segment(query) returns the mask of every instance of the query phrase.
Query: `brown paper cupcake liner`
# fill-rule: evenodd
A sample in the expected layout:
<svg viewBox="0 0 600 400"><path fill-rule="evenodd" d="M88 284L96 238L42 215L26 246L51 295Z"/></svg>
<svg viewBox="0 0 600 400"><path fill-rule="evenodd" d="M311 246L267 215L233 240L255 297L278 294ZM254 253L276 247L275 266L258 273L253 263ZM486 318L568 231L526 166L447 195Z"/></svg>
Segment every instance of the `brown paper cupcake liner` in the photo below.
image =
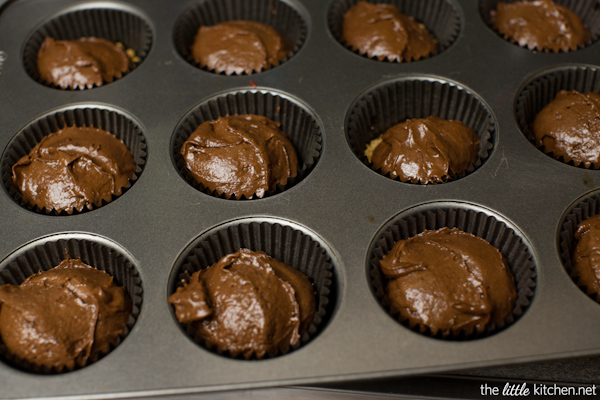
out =
<svg viewBox="0 0 600 400"><path fill-rule="evenodd" d="M321 333L331 317L337 301L336 279L330 250L310 233L281 221L252 219L234 221L215 228L201 235L181 254L171 273L168 296L174 293L194 272L210 267L226 255L237 252L241 248L264 252L271 257L291 266L308 276L313 285L316 299L316 313L310 326L295 345L266 354L262 358L255 354L245 357L241 354L233 355L228 350L206 340L200 336L191 324L180 324L176 319L173 306L171 308L175 322L180 325L188 337L200 346L225 357L254 360L267 359L284 355L303 347Z"/></svg>
<svg viewBox="0 0 600 400"><path fill-rule="evenodd" d="M43 214L62 215L71 215L95 209L123 195L137 180L143 171L146 160L146 140L140 127L134 119L119 111L107 108L91 106L72 106L52 112L37 119L26 126L9 142L0 162L0 168L3 186L7 192L17 203L26 208ZM136 171L126 187L120 188L120 195L112 195L112 199L105 199L99 204L90 204L80 210L74 208L62 211L41 208L25 200L12 181L12 166L22 157L27 155L43 137L62 129L71 126L100 128L111 133L124 142L132 154L136 167Z"/></svg>
<svg viewBox="0 0 600 400"><path fill-rule="evenodd" d="M600 8L595 0L552 0L557 4L565 7L575 13L579 17L590 32L591 39L578 48L569 50L569 52L575 51L586 47L596 42L600 36ZM479 0L479 8L480 16L489 28L502 38L515 45L521 47L516 41L511 38L505 36L494 27L493 14L497 8L499 3L513 3L521 0ZM525 48L532 51L550 53L554 52L559 53L565 53L564 50L555 51L526 46Z"/></svg>
<svg viewBox="0 0 600 400"><path fill-rule="evenodd" d="M109 81L103 83L106 84L118 79L135 69L146 57L152 44L152 31L148 22L134 9L115 4L110 6L99 6L95 8L89 8L85 5L69 9L38 27L27 40L23 53L23 60L26 72L36 81L47 86L64 90L60 87L42 80L37 67L37 58L40 47L45 38L49 37L59 40L74 40L84 37L93 37L102 38L114 42L121 42L125 48L133 49L139 61L131 64L130 69L124 74L119 74ZM92 85L87 87L73 87L66 90L90 89L97 86Z"/></svg>
<svg viewBox="0 0 600 400"><path fill-rule="evenodd" d="M366 166L391 179L401 181L399 177L393 178L381 170L377 170L364 154L367 144L384 133L389 128L408 119L415 118L425 118L432 115L448 120L457 120L472 128L480 139L478 158L467 170L446 181L454 181L472 173L484 164L489 157L496 141L496 121L490 109L478 95L457 83L434 77L407 77L385 82L367 90L350 108L346 124L346 132L347 140L354 153Z"/></svg>
<svg viewBox="0 0 600 400"><path fill-rule="evenodd" d="M281 124L280 128L288 136L296 151L298 158L298 168L296 176L288 179L285 185L278 184L274 190L267 191L262 198L271 196L293 187L310 173L318 161L321 151L321 130L313 114L298 102L282 94L265 90L240 91L222 94L205 101L190 111L177 126L171 141L171 155L175 166L181 176L192 186L205 193L221 198L239 200L246 200L246 196L237 197L211 190L196 181L187 168L180 152L184 142L188 139L198 126L207 121L212 121L223 116L243 114L255 114L265 116ZM251 195L251 199L258 198Z"/></svg>
<svg viewBox="0 0 600 400"><path fill-rule="evenodd" d="M367 267L371 288L376 298L385 311L404 326L418 333L438 339L455 341L472 340L490 336L510 327L525 313L533 298L536 285L536 266L528 245L524 238L502 220L487 210L471 205L453 202L438 202L415 207L396 216L377 233L370 247ZM464 331L457 334L444 335L440 332L434 335L429 328L404 318L399 311L390 306L385 291L387 281L380 269L380 259L391 250L395 242L407 239L427 230L436 230L444 227L456 228L484 239L499 250L506 260L514 276L517 292L517 299L512 314L500 323L488 325L482 332L468 333Z"/></svg>
<svg viewBox="0 0 600 400"><path fill-rule="evenodd" d="M181 56L189 63L200 69L211 72L225 75L225 73L204 67L194 59L191 53L191 49L195 36L201 26L210 26L232 20L248 20L262 23L271 26L292 43L292 49L286 58L268 68L271 69L289 60L300 50L306 38L307 30L305 18L287 2L275 0L206 0L189 9L179 17L176 23L173 38L175 47ZM252 74L263 72L264 71L253 71ZM236 72L231 75L238 75ZM244 73L240 75L248 75Z"/></svg>
<svg viewBox="0 0 600 400"><path fill-rule="evenodd" d="M589 169L600 169L600 165L592 164L588 167L584 163L576 162L569 157L557 156L536 141L532 130L532 126L536 116L544 107L552 101L561 90L576 90L580 92L600 91L600 70L597 66L585 65L569 65L548 70L536 75L524 84L518 92L515 103L515 115L522 133L529 141L541 151L552 158L572 166Z"/></svg>
<svg viewBox="0 0 600 400"><path fill-rule="evenodd" d="M0 338L0 359L12 366L27 372L43 374L55 374L73 371L82 368L95 362L104 357L118 346L130 332L136 322L141 310L143 292L141 279L134 262L127 252L114 243L104 238L82 233L67 233L48 236L37 240L25 245L10 255L0 263L0 286L5 284L20 285L24 280L40 271L46 271L56 266L65 259L67 253L74 259L81 258L82 262L105 272L113 277L116 284L125 287L132 302L132 311L124 332L114 343L110 343L108 351L86 360L72 369L64 368L50 368L43 366L39 366L15 356L10 353Z"/></svg>
<svg viewBox="0 0 600 400"><path fill-rule="evenodd" d="M595 215L600 214L600 192L595 191L586 195L571 206L569 208L564 215L559 225L558 242L561 260L567 273L576 285L589 297L600 304L600 293L595 292L590 288L580 282L580 277L573 267L572 260L573 254L577 243L574 235L577 229L578 224L587 219Z"/></svg>
<svg viewBox="0 0 600 400"><path fill-rule="evenodd" d="M412 17L417 21L424 24L427 29L434 35L437 41L437 48L435 52L421 59L426 59L441 53L446 50L454 43L457 38L461 28L461 20L455 5L450 1L444 0L369 0L370 3L378 4L385 3L395 5L401 13ZM342 37L343 16L353 6L357 4L360 0L336 0L331 5L328 12L328 25L332 34L336 40L351 51L362 56L375 60L380 61L377 57L370 57L366 54L362 53L346 43ZM398 62L400 61L386 59L382 61L393 62ZM418 61L416 60L405 60L404 62Z"/></svg>

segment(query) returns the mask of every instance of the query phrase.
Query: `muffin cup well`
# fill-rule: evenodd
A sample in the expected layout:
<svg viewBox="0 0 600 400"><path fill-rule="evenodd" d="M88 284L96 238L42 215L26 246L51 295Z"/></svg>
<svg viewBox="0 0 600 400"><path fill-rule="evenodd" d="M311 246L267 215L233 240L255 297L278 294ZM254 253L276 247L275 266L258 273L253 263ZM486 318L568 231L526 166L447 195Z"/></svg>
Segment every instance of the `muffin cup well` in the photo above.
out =
<svg viewBox="0 0 600 400"><path fill-rule="evenodd" d="M411 330L437 339L454 340L470 340L486 337L504 330L514 323L525 313L533 297L536 284L535 263L527 243L519 233L505 222L486 209L466 204L450 202L439 202L414 207L396 216L377 233L369 249L367 271L372 291L380 304L392 317ZM428 327L404 319L398 310L392 308L385 293L386 279L380 270L380 261L392 248L397 241L411 238L426 230L436 230L444 227L456 228L484 239L501 252L514 276L517 292L517 299L512 314L500 323L487 326L482 332L468 334L463 331L458 334L446 336L439 332L434 335Z"/></svg>
<svg viewBox="0 0 600 400"><path fill-rule="evenodd" d="M110 353L124 340L135 324L140 313L142 302L142 283L134 261L128 253L119 246L108 239L88 234L78 233L66 233L43 237L25 245L10 255L0 263L0 285L8 284L19 285L27 278L39 272L48 270L56 266L65 259L67 252L72 259L81 258L82 262L105 272L110 275L118 286L124 286L132 302L132 311L123 334L119 336L115 342L110 344ZM9 364L24 371L43 374L54 374L72 371L66 368L60 369L39 366L10 354L0 337L0 358ZM94 358L87 359L83 364L76 365L73 370L82 368L100 359L109 353L103 353Z"/></svg>
<svg viewBox="0 0 600 400"><path fill-rule="evenodd" d="M32 78L41 84L63 90L59 86L43 81L40 76L37 65L38 52L45 38L50 37L56 40L74 40L84 37L92 37L101 38L114 42L121 42L125 48L133 49L139 61L131 64L129 71L119 76L115 76L113 81L120 78L135 69L147 56L152 44L152 31L149 24L141 14L134 9L115 3L89 3L91 4L73 7L66 10L44 23L35 30L28 39L23 49L23 60L25 69ZM89 89L97 86L93 85L89 87L74 87L66 90Z"/></svg>
<svg viewBox="0 0 600 400"><path fill-rule="evenodd" d="M599 67L586 65L576 66L571 65L548 70L536 75L525 83L518 92L515 103L515 115L520 128L525 137L541 151L553 158L569 165L583 168L600 169L600 165L591 164L589 168L582 163L577 163L570 158L555 155L551 152L546 150L544 145L538 146L533 135L532 126L536 116L546 105L553 101L557 94L562 90L576 90L583 93L593 91L600 92L600 71Z"/></svg>
<svg viewBox="0 0 600 400"><path fill-rule="evenodd" d="M217 197L229 199L247 199L243 195L239 198L226 194L213 191L196 181L187 168L180 152L183 144L202 123L215 120L223 116L245 114L255 114L265 116L281 124L280 128L287 136L295 148L298 158L298 168L296 176L288 179L285 185L277 184L276 188L265 193L265 197L279 193L292 187L305 178L312 170L320 157L321 147L321 130L314 115L305 107L295 100L273 91L259 90L242 90L235 92L222 94L204 101L190 111L177 126L171 141L171 153L174 164L182 177L191 185L203 192ZM253 195L251 199L257 198Z"/></svg>
<svg viewBox="0 0 600 400"><path fill-rule="evenodd" d="M565 7L575 13L579 17L590 32L591 39L578 49L586 47L596 42L600 36L600 5L594 0L552 0L557 4ZM479 0L479 12L481 17L488 27L501 37L513 44L520 47L518 43L510 38L506 37L494 28L492 14L497 8L499 3L513 3L522 0ZM532 51L552 52L553 51L534 48L524 47Z"/></svg>
<svg viewBox="0 0 600 400"><path fill-rule="evenodd" d="M566 271L576 285L585 293L596 302L600 303L600 293L596 293L581 282L578 273L573 269L572 259L576 245L576 240L574 235L577 230L578 224L591 217L600 213L600 192L594 191L575 202L567 211L561 220L559 227L558 238L558 244L561 260Z"/></svg>
<svg viewBox="0 0 600 400"><path fill-rule="evenodd" d="M324 328L333 313L337 298L334 271L330 250L309 231L279 220L254 218L245 220L233 221L217 227L203 234L187 247L179 257L171 273L168 292L168 297L196 271L210 267L226 255L237 252L241 248L264 252L271 257L293 267L308 276L314 288L316 301L316 313L310 326L297 343L286 351L281 349L264 355L263 359L275 357L286 354L303 346L316 337ZM201 346L220 355L244 360L242 353L235 357L226 349L207 341L198 334L190 324L179 324L172 308L174 319L186 333L188 337ZM255 360L260 359L255 353L245 359Z"/></svg>
<svg viewBox="0 0 600 400"><path fill-rule="evenodd" d="M355 101L351 107L346 120L346 130L347 140L355 155L368 167L391 179L400 180L375 169L364 153L367 144L384 133L388 128L412 118L425 118L432 115L448 120L456 120L473 129L480 139L478 159L466 170L448 181L456 180L472 173L484 163L490 154L495 142L497 124L490 109L479 96L457 83L433 77L408 77L386 82L369 89Z"/></svg>
<svg viewBox="0 0 600 400"><path fill-rule="evenodd" d="M232 20L248 20L262 23L271 26L292 43L292 50L285 59L276 64L269 67L270 69L287 61L299 51L305 41L307 33L307 26L304 17L295 9L286 2L278 0L230 0L226 1L218 0L208 0L199 3L182 14L177 20L173 34L174 45L181 56L189 63L200 69L215 73L219 72L200 65L192 56L191 49L196 34L201 26L210 26ZM263 71L253 71L252 73L258 73Z"/></svg>
<svg viewBox="0 0 600 400"><path fill-rule="evenodd" d="M427 29L434 35L437 41L437 47L436 51L423 59L429 58L446 50L455 42L461 28L461 19L455 5L448 0L371 0L370 3L378 4L383 3L395 5L401 13L412 17L417 21L424 24ZM344 15L351 7L357 4L361 0L337 0L333 2L328 11L328 25L331 32L335 39L349 50L368 58L368 55L355 51L342 37L342 30ZM396 60L390 60L386 59L385 61L392 62L399 62ZM370 59L377 60L377 56Z"/></svg>
<svg viewBox="0 0 600 400"><path fill-rule="evenodd" d="M27 155L43 137L66 127L76 126L81 127L95 127L108 131L123 142L132 154L136 166L136 170L128 185L120 189L120 195L112 195L112 201L127 191L135 182L142 173L146 160L146 140L140 126L133 118L118 110L104 107L83 105L63 108L43 116L33 121L15 135L5 150L0 165L3 185L8 194L20 205L43 214L68 215L80 213L100 207L106 204L104 200L99 204L88 204L86 208L60 211L41 208L26 201L12 182L12 166L21 158Z"/></svg>

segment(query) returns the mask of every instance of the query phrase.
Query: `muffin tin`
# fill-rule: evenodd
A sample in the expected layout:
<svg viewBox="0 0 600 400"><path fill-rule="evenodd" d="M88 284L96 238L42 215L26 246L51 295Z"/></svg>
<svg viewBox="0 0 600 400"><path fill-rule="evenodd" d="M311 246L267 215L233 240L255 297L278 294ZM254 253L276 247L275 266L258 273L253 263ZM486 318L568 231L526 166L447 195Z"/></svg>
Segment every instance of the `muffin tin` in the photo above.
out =
<svg viewBox="0 0 600 400"><path fill-rule="evenodd" d="M523 122L562 84L600 90L597 65L600 49L595 41L570 53L533 53L504 40L489 28L479 12L494 6L495 1L439 0L398 0L427 20L443 24L431 30L447 34L435 56L408 64L372 60L355 53L338 40L340 14L353 0L285 0L218 0L164 2L159 0L38 2L19 0L7 4L0 15L0 136L2 183L0 198L0 273L14 269L15 259L47 243L93 243L116 252L135 270L136 321L123 341L101 359L73 372L44 374L3 358L0 366L2 398L58 397L63 396L118 397L187 394L220 390L410 375L599 354L600 305L573 282L567 269L571 226L599 195L600 171L573 166L547 156L530 142ZM299 346L284 354L260 360L235 359L198 345L176 321L167 299L186 268L196 268L198 249L212 248L215 236L244 244L233 232L252 246L266 246L284 258L326 267L312 276L320 294L320 318ZM522 298L512 320L478 338L440 339L407 328L387 312L372 265L394 228L406 223L408 233L425 227L465 223L465 229L508 248L506 256L520 276ZM116 129L136 143L138 171L134 183L120 196L89 211L57 215L29 208L12 192L9 173L16 149L35 145L30 141L50 130L56 115L102 124L111 123L110 115L131 127ZM303 152L300 177L260 199L220 199L189 181L178 160L176 148L198 123L221 113L243 110L266 114L293 128ZM430 113L454 116L476 129L482 140L479 162L462 176L448 182L428 186L399 182L372 170L360 153L360 146L385 129L388 123ZM39 83L30 67L41 33L61 20L71 20L70 14L85 15L85 20L117 18L128 29L141 60L129 73L114 82L87 90L62 90ZM268 21L280 7L286 10L296 46L288 59L266 72L228 77L193 66L180 48L199 19L219 21L237 15ZM301 246L311 246L317 256L302 258ZM287 236L295 234L307 241L300 246ZM112 24L99 24L101 32L112 33ZM436 18L439 8L455 19ZM95 24L89 21L78 28L84 31ZM459 221L450 215L472 216ZM597 2L587 10L598 11ZM594 30L600 22L591 18Z"/></svg>

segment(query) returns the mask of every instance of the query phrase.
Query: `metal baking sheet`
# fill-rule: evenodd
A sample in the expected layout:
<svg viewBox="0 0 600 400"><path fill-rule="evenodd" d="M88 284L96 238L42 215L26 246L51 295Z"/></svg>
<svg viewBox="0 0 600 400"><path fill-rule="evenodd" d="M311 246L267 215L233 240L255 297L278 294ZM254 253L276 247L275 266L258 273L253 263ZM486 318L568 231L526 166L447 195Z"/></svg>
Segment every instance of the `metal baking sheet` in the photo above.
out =
<svg viewBox="0 0 600 400"><path fill-rule="evenodd" d="M0 363L0 387L3 398L53 398L63 396L94 398L186 394L222 390L401 376L599 354L600 305L590 299L571 281L560 260L557 238L561 219L572 203L600 187L600 172L573 167L551 159L533 146L521 133L514 112L515 96L524 83L538 74L556 67L596 64L600 54L598 43L568 54L533 53L506 42L486 26L478 12L478 2L447 0L457 10L461 29L451 47L428 59L406 64L376 62L352 53L335 40L328 27L327 14L334 1L286 0L304 19L307 29L306 41L295 55L280 66L259 74L236 76L215 75L186 63L174 46L173 33L177 19L198 2L147 0L117 2L21 0L9 3L0 16L0 149L5 149L16 134L33 120L64 107L82 106L103 107L124 111L142 127L147 143L147 162L136 184L122 196L97 210L70 216L43 215L23 208L4 191L0 196L0 260L31 242L55 234L98 236L124 249L135 262L143 284L143 302L139 319L123 343L101 360L77 371L56 375L31 374ZM324 327L311 342L287 355L266 360L232 360L207 351L190 340L175 321L166 300L171 273L184 249L202 234L224 224L240 220L278 222L308 233L329 251L334 267L333 309ZM536 269L537 280L531 305L516 323L499 333L477 340L452 342L430 338L404 328L384 311L373 294L367 277L369 248L379 231L392 219L408 209L437 201L485 211L512 226L529 246ZM322 134L321 154L313 170L294 187L261 200L237 201L216 198L195 189L179 175L170 150L174 130L191 109L217 94L238 91L263 91L281 94L306 106L315 117ZM497 124L493 149L483 165L462 179L432 187L395 182L369 169L353 153L344 133L350 107L366 91L384 82L422 76L454 82L476 94L489 107ZM40 85L26 73L23 61L23 46L36 27L73 7L107 7L129 10L149 23L153 37L151 48L141 65L119 81L92 90L62 91Z"/></svg>

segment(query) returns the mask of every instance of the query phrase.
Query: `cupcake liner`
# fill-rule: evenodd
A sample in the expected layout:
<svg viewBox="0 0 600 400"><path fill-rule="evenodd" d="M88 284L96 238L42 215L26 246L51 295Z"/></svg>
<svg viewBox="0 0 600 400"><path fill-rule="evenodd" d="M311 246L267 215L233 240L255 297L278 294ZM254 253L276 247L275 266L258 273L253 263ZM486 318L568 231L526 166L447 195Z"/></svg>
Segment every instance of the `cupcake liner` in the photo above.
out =
<svg viewBox="0 0 600 400"><path fill-rule="evenodd" d="M132 186L142 173L146 160L146 140L140 126L130 117L119 111L106 108L87 107L83 106L62 109L53 112L39 118L28 125L15 135L5 150L0 165L3 185L8 194L20 205L43 214L66 215L76 214L100 207L107 203L104 199L100 204L91 204L81 210L73 209L61 211L43 209L26 201L12 182L12 166L22 157L28 154L42 138L63 128L72 126L101 128L111 133L119 139L123 141L132 154L136 167L136 171L126 187L121 188L121 195L113 195L111 201L122 195Z"/></svg>
<svg viewBox="0 0 600 400"><path fill-rule="evenodd" d="M371 288L380 305L395 319L413 331L438 339L461 341L483 338L497 333L511 326L525 313L533 297L536 284L536 273L534 260L526 242L517 232L503 221L488 212L473 206L454 203L433 203L410 209L393 218L376 236L370 247L367 267ZM392 308L385 293L386 279L380 271L380 259L391 250L395 242L413 237L426 230L436 230L444 227L456 228L484 239L499 250L506 260L514 276L517 292L517 299L512 314L500 323L488 325L482 332L468 333L464 331L457 334L444 335L440 332L434 335L428 327L411 322L400 315L399 311Z"/></svg>
<svg viewBox="0 0 600 400"><path fill-rule="evenodd" d="M456 7L451 1L447 0L370 0L369 3L380 4L392 4L396 6L401 13L412 17L417 21L424 24L429 31L434 35L437 41L437 49L434 53L422 59L429 58L446 50L454 43L458 36L461 26L461 19ZM328 12L328 25L331 32L336 40L351 51L370 59L367 54L361 54L358 50L354 50L351 46L342 39L342 30L344 14L353 6L357 4L360 0L336 0L331 5ZM396 60L392 60L386 59L387 62L399 62ZM379 61L376 56L371 59ZM408 62L417 60L407 60Z"/></svg>
<svg viewBox="0 0 600 400"><path fill-rule="evenodd" d="M130 9L121 9L115 4L98 6L94 8L84 8L70 9L46 22L35 30L26 42L23 53L23 60L26 72L36 81L44 85L63 90L60 87L42 80L37 67L37 58L40 47L45 38L51 37L57 40L74 40L84 37L93 37L102 38L114 42L121 42L126 49L130 48L134 50L139 62L131 64L129 71L119 76L115 76L113 81L129 73L139 65L148 54L152 43L152 33L149 23L142 17ZM86 87L74 87L66 90L86 89ZM97 86L91 85L89 89Z"/></svg>
<svg viewBox="0 0 600 400"><path fill-rule="evenodd" d="M320 157L321 147L321 130L313 114L294 100L277 93L265 91L239 91L219 95L203 102L190 111L176 127L171 142L171 155L176 168L182 177L190 184L202 192L221 198L240 200L246 200L245 196L237 197L212 191L196 181L187 168L180 152L184 142L188 139L198 126L207 121L212 121L223 116L243 114L255 114L265 116L281 124L280 128L288 136L296 151L298 158L298 168L296 176L288 179L285 185L278 184L274 190L267 191L263 197L267 197L279 193L292 187L305 178L312 170ZM250 198L255 199L256 195Z"/></svg>
<svg viewBox="0 0 600 400"><path fill-rule="evenodd" d="M10 255L0 263L0 286L5 284L20 285L26 278L35 274L40 271L46 271L56 266L66 258L66 252L73 259L81 258L82 262L105 272L113 277L116 284L125 287L132 302L132 311L123 334L119 336L115 342L110 344L109 351L88 359L84 363L75 366L72 370L65 367L61 369L39 366L10 354L0 337L0 359L15 367L28 372L44 374L57 374L79 369L99 360L116 348L130 332L136 322L141 310L143 290L141 280L135 264L127 252L111 241L95 236L83 234L60 234L41 238L22 247Z"/></svg>
<svg viewBox="0 0 600 400"><path fill-rule="evenodd" d="M287 349L280 349L260 357L256 354L245 357L241 354L234 356L227 350L207 341L198 334L190 324L180 324L176 318L172 307L174 321L180 325L189 338L201 346L220 355L233 358L254 360L271 358L283 355L300 348L316 337L324 328L333 313L337 297L334 272L330 251L311 234L289 225L283 225L275 221L245 220L247 221L235 221L215 228L203 234L190 245L180 256L171 274L168 295L173 294L183 281L187 281L194 272L210 267L226 255L237 252L241 248L264 252L271 257L293 267L308 276L313 285L316 299L316 311L313 321L297 343Z"/></svg>
<svg viewBox="0 0 600 400"><path fill-rule="evenodd" d="M366 166L391 179L400 181L400 177L394 178L376 169L364 154L365 148L370 141L378 137L391 127L412 118L425 118L432 115L448 120L459 120L465 125L473 129L480 139L478 158L467 170L448 181L459 179L470 174L483 165L490 155L496 140L496 121L488 106L476 94L456 83L436 78L424 77L408 77L392 81L386 82L368 90L350 107L346 124L346 132L347 140L354 153Z"/></svg>
<svg viewBox="0 0 600 400"><path fill-rule="evenodd" d="M593 164L588 167L583 163L577 163L569 157L556 156L550 151L546 150L544 145L538 146L533 135L532 126L536 116L546 105L552 101L561 90L576 90L580 92L600 91L600 71L598 67L585 65L577 66L571 65L557 68L543 72L535 76L523 85L517 95L515 103L515 115L522 133L529 141L541 151L553 158L569 165L584 168L599 169L600 165Z"/></svg>
<svg viewBox="0 0 600 400"><path fill-rule="evenodd" d="M586 47L596 42L600 36L600 7L597 6L597 1L593 0L552 0L557 4L566 7L577 15L583 22L590 32L591 39L585 43L576 50ZM493 27L492 13L497 9L498 3L513 3L521 0L479 0L479 11L481 17L488 27L501 37L513 44L520 47L518 43L510 38L506 37ZM532 51L551 52L551 50L539 49L536 47L530 48L528 45L526 48ZM559 53L565 53L561 49Z"/></svg>
<svg viewBox="0 0 600 400"><path fill-rule="evenodd" d="M561 261L567 273L576 285L589 297L600 304L600 293L596 293L581 282L579 276L573 267L572 260L573 254L577 243L574 236L579 223L595 215L600 214L600 192L595 191L580 199L567 210L559 225L560 229L558 235L558 243Z"/></svg>
<svg viewBox="0 0 600 400"><path fill-rule="evenodd" d="M178 18L173 35L174 44L180 55L189 63L200 69L215 73L219 72L202 66L193 58L190 50L197 32L201 26L210 26L232 20L247 20L259 22L270 26L291 41L293 47L289 55L283 60L269 68L270 69L287 61L299 51L305 40L307 32L307 28L305 20L298 11L285 2L277 0L206 0L189 9ZM263 71L253 71L252 73L258 73Z"/></svg>

